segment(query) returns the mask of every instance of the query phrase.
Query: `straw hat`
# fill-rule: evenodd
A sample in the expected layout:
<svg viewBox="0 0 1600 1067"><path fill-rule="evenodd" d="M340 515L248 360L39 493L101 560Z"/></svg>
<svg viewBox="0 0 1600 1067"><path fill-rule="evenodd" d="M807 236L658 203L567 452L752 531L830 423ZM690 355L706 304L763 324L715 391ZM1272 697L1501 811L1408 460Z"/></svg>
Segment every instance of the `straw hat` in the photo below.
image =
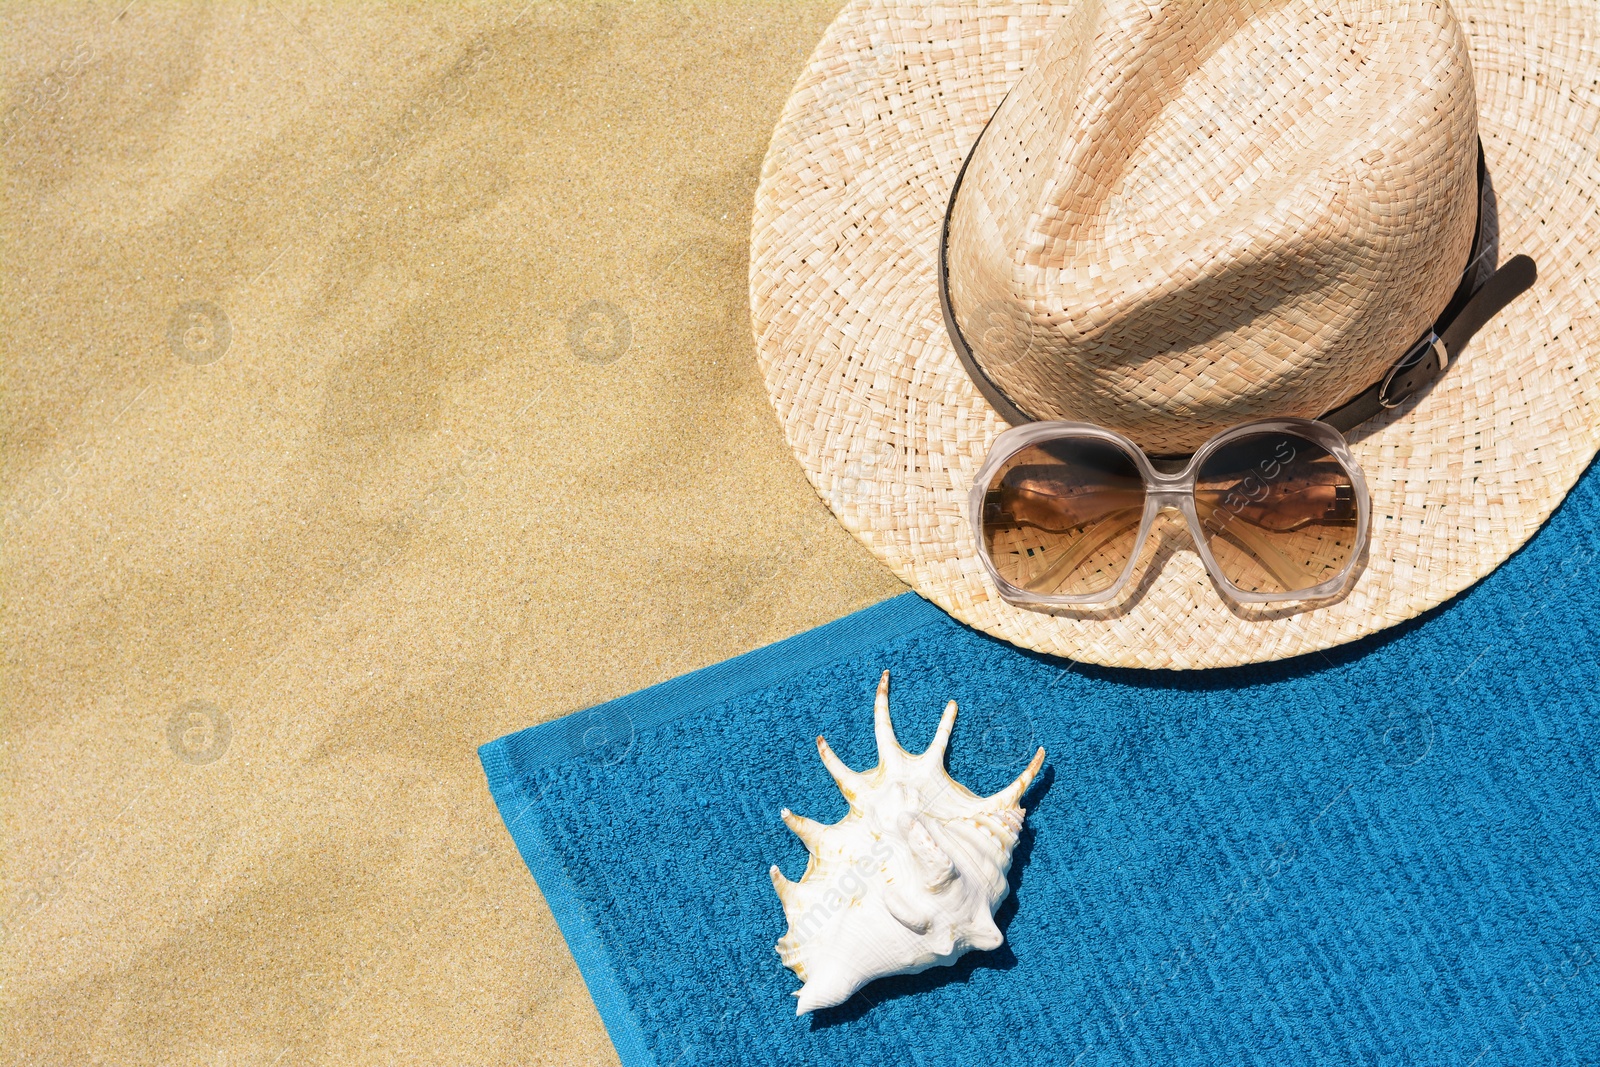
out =
<svg viewBox="0 0 1600 1067"><path fill-rule="evenodd" d="M1537 529L1584 471L1600 440L1600 179L1600 12L1551 1L1434 2L902 3L855 0L830 27L788 101L764 165L752 223L751 300L760 367L788 440L819 493L850 531L917 591L965 622L1026 648L1108 665L1195 668L1277 659L1338 645L1420 614L1489 573ZM1520 252L1537 262L1538 282L1480 330L1430 392L1347 433L1373 495L1370 560L1350 594L1334 604L1253 610L1227 603L1212 586L1181 525L1158 526L1132 588L1110 607L1049 615L1004 604L986 576L971 535L966 496L988 447L1008 426L961 365L941 317L938 252L949 207L949 301L984 376L1032 417L1089 420L1123 431L1152 453L1186 452L1220 428L1257 417L1318 415L1374 384L1442 310L1464 273L1482 207L1486 246L1477 274ZM972 152L955 204L949 191ZM1488 180L1476 180L1479 140Z"/></svg>

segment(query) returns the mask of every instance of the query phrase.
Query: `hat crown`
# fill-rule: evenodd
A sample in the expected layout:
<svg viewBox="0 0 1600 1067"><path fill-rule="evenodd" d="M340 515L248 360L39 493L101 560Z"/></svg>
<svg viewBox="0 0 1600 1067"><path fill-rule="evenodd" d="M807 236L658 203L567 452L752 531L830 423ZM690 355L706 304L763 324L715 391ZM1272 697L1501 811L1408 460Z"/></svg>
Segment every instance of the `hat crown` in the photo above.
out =
<svg viewBox="0 0 1600 1067"><path fill-rule="evenodd" d="M1128 2L1084 2L1071 23L1049 40L996 113L973 154L950 217L949 258L951 306L981 369L1033 417L1091 421L1120 430L1153 452L1187 452L1227 425L1265 416L1317 417L1375 382L1443 309L1466 263L1476 218L1476 109L1467 40L1442 3Z"/></svg>

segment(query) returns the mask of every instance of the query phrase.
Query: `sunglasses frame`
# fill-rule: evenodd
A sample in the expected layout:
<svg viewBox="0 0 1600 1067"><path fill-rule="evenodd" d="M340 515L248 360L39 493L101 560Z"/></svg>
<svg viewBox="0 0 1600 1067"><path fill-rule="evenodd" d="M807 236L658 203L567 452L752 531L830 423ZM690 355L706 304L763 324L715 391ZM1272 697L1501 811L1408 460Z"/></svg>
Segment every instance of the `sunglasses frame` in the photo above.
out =
<svg viewBox="0 0 1600 1067"><path fill-rule="evenodd" d="M1182 513L1196 549L1214 585L1226 597L1240 603L1274 603L1329 599L1340 595L1367 550L1371 503L1364 477L1342 434L1327 423L1295 417L1246 422L1217 433L1193 454L1179 472L1168 474L1156 470L1144 450L1124 435L1095 424L1065 421L1031 422L1005 431L994 443L968 494L970 522L979 557L1004 600L1016 607L1035 608L1100 605L1114 600L1131 579L1158 513L1170 506ZM1241 590L1225 577L1211 551L1196 509L1194 495L1197 473L1206 460L1220 448L1241 437L1272 432L1293 433L1331 453L1351 478L1357 505L1357 539L1347 564L1336 576L1313 587L1282 593L1263 593ZM1133 459L1145 480L1144 509L1133 549L1124 570L1107 589L1091 594L1039 594L1020 589L1001 576L986 547L982 527L984 501L990 483L1003 464L1022 449L1042 441L1064 438L1091 438L1117 445Z"/></svg>

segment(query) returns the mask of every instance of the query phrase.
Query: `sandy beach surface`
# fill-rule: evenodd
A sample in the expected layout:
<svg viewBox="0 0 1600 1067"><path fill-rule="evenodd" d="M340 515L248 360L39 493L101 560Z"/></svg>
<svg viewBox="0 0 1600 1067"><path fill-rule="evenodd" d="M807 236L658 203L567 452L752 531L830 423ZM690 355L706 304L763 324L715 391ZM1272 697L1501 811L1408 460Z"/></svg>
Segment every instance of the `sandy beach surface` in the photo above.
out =
<svg viewBox="0 0 1600 1067"><path fill-rule="evenodd" d="M746 280L750 204L773 123L838 2L313 4L30 1L0 7L3 90L3 623L0 1061L21 1064L603 1064L616 1058L558 929L494 810L475 753L478 744L813 627L904 589L832 520L788 452L753 363Z"/></svg>

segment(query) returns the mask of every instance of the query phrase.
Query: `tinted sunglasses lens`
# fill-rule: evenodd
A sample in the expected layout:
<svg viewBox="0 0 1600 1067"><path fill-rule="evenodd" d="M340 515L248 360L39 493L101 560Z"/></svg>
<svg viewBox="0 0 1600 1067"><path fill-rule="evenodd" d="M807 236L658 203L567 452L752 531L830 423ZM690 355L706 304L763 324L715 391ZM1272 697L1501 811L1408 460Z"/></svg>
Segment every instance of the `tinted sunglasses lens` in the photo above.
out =
<svg viewBox="0 0 1600 1067"><path fill-rule="evenodd" d="M1009 458L994 475L985 494L980 526L982 545L1001 576L1020 589L1040 595L1092 595L1112 587L1134 554L1145 501L1145 482L1133 458L1118 446L1092 438L1064 438L1027 446Z"/></svg>
<svg viewBox="0 0 1600 1067"><path fill-rule="evenodd" d="M1283 593L1302 591L1338 577L1351 563L1358 535L1358 506L1353 478L1343 464L1324 447L1292 433L1273 432L1248 435L1229 442L1206 459L1196 474L1195 502L1203 533L1221 572L1233 585L1246 592Z"/></svg>

